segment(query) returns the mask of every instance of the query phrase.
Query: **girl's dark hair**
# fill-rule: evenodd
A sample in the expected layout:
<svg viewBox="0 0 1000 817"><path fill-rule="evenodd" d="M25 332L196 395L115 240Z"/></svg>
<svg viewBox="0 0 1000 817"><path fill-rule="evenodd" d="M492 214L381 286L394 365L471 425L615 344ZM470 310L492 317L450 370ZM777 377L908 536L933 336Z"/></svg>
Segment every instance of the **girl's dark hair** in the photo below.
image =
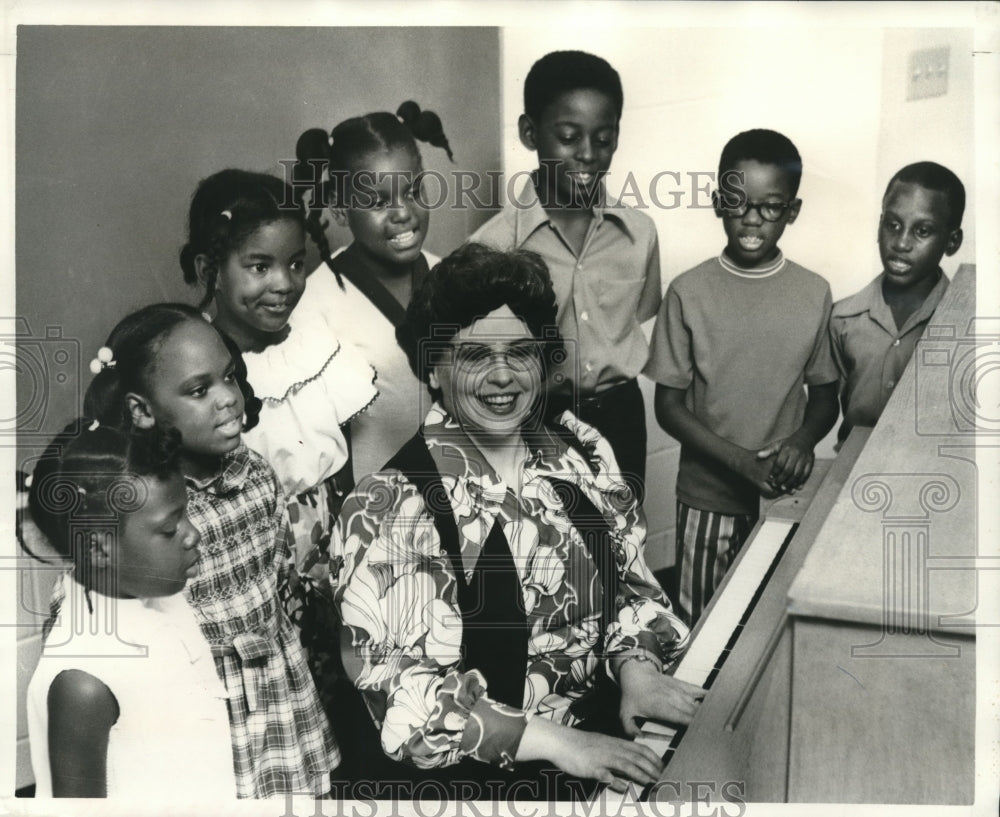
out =
<svg viewBox="0 0 1000 817"><path fill-rule="evenodd" d="M146 499L134 477L149 476L164 479L179 472L177 437L155 428L148 430L124 430L82 419L69 425L53 439L35 466L28 495L28 507L32 519L58 553L79 563L87 551L84 533L102 535L116 526L118 514L136 511Z"/></svg>
<svg viewBox="0 0 1000 817"><path fill-rule="evenodd" d="M433 360L437 360L455 335L476 320L505 305L519 318L523 320L534 337L544 342L543 355L546 371L564 358L564 346L556 323L557 307L549 271L540 255L526 250L498 251L480 244L469 243L456 250L432 268L408 306L405 321L396 331L397 341L406 353L411 367L418 378L427 384Z"/></svg>
<svg viewBox="0 0 1000 817"><path fill-rule="evenodd" d="M178 326L188 321L202 322L212 326L196 308L175 302L151 305L129 315L119 322L112 331L105 344L112 354L113 362L100 370L89 385L84 400L84 412L102 423L125 429L131 428L132 422L124 398L129 392L146 393L158 353L168 335ZM236 367L237 380L244 397L247 420L243 430L249 430L257 424L262 403L255 395L246 377L247 371L238 347L228 337L216 330L231 353Z"/></svg>
<svg viewBox="0 0 1000 817"><path fill-rule="evenodd" d="M219 269L231 252L237 248L262 225L289 218L306 228L306 214L300 202L296 200L291 186L275 176L236 169L226 169L204 179L199 184L191 202L188 223L188 242L180 252L180 263L185 281L193 286L199 283L195 260L198 255L206 255L210 261L205 295L198 307L203 309L212 301L215 281Z"/></svg>
<svg viewBox="0 0 1000 817"><path fill-rule="evenodd" d="M444 149L450 161L455 161L440 118L434 111L422 111L416 102L406 101L399 106L395 115L388 112L376 112L348 119L335 126L330 134L322 129L314 128L301 133L296 146L296 162L293 168L294 191L297 202L302 202L306 191L311 189L307 225L308 233L317 246L323 261L330 267L331 253L322 216L326 206L344 206L348 198L352 160L372 152L402 148L412 151L419 160L420 155L416 140Z"/></svg>

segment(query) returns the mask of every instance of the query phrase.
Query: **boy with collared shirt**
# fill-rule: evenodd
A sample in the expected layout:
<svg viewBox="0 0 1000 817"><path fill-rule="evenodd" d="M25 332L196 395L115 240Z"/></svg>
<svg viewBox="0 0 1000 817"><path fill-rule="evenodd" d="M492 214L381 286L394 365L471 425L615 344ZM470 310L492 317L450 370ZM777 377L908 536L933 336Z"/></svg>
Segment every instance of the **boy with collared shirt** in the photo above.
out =
<svg viewBox="0 0 1000 817"><path fill-rule="evenodd" d="M655 225L647 215L610 200L602 184L617 146L624 95L618 73L603 59L580 51L559 51L547 54L534 64L524 82L524 110L518 121L521 143L538 155L539 166L512 204L480 228L469 240L506 250L520 248L538 252L549 266L557 299L559 329L566 343L567 359L550 381L556 384L549 397L551 409L570 408L584 421L596 427L611 443L620 471L642 499L647 439L643 399L636 379L648 358L648 344L639 325L655 315L661 300L659 252Z"/></svg>
<svg viewBox="0 0 1000 817"><path fill-rule="evenodd" d="M832 427L837 417L837 371L832 360L827 336L832 299L825 279L784 258L777 244L785 228L796 219L802 203L796 196L803 168L795 146L780 133L759 129L737 134L723 149L719 169L720 192L713 194L716 215L722 219L728 243L721 254L678 276L670 285L655 324L646 374L657 382L655 404L657 420L682 446L677 482L677 544L679 576L679 606L694 625L759 517L759 499L798 489L812 471L814 446Z"/></svg>
<svg viewBox="0 0 1000 817"><path fill-rule="evenodd" d="M925 161L905 166L892 177L884 194L877 241L884 271L862 290L834 304L830 329L833 356L841 375L841 397L844 419L838 431L838 444L844 441L854 426L874 426L900 378L925 327L950 283L939 266L942 256L951 256L960 248L963 236L961 226L965 203L965 188L953 171L933 162Z"/></svg>

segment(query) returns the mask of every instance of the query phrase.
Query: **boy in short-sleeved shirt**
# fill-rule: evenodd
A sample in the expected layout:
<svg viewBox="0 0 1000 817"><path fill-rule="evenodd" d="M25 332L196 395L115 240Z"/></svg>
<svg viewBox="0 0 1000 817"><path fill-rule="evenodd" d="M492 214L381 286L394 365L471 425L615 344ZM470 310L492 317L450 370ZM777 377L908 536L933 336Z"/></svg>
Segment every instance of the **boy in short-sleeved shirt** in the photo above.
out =
<svg viewBox="0 0 1000 817"><path fill-rule="evenodd" d="M758 518L760 495L771 497L797 488L810 476L814 446L832 427L837 418L836 375L827 337L832 298L826 280L785 258L776 244L786 225L795 221L802 202L796 197L802 161L789 139L768 129L738 134L724 148L719 171L720 189L713 198L729 241L722 253L674 279L658 314L645 373L656 382L656 413L661 426L682 443L677 485L677 540L680 607L694 625Z"/></svg>
<svg viewBox="0 0 1000 817"><path fill-rule="evenodd" d="M518 121L521 143L538 154L539 165L508 207L480 228L469 240L502 249L525 249L541 254L550 271L557 300L559 330L566 344L567 358L550 380L557 384L550 397L553 411L568 407L610 440L620 471L642 498L645 471L646 431L643 399L636 379L648 357L648 344L639 324L654 317L661 301L659 251L655 226L646 214L615 202L606 193L603 182L616 147L624 97L618 73L603 59L576 50L549 53L534 64L524 83L525 112Z"/></svg>
<svg viewBox="0 0 1000 817"><path fill-rule="evenodd" d="M891 178L883 198L878 237L883 272L862 290L834 304L830 328L832 352L841 377L841 397L844 419L838 431L838 443L842 443L854 426L874 426L911 357L916 344L949 284L939 265L943 255L951 256L961 247L965 195L964 186L952 171L934 162L921 162L906 166Z"/></svg>

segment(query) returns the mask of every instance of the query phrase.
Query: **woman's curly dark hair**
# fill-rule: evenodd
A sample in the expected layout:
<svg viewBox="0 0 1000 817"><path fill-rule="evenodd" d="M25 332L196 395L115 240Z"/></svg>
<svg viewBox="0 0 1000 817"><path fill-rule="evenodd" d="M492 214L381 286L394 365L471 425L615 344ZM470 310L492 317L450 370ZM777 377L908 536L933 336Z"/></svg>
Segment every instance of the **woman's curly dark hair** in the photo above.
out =
<svg viewBox="0 0 1000 817"><path fill-rule="evenodd" d="M412 370L426 384L434 361L458 332L480 318L505 305L519 318L523 320L534 337L543 343L543 358L546 373L565 358L564 345L556 323L557 307L548 267L538 254L525 250L499 251L480 244L470 243L458 248L434 267L414 294L407 310L405 322L396 329L397 341L406 353Z"/></svg>

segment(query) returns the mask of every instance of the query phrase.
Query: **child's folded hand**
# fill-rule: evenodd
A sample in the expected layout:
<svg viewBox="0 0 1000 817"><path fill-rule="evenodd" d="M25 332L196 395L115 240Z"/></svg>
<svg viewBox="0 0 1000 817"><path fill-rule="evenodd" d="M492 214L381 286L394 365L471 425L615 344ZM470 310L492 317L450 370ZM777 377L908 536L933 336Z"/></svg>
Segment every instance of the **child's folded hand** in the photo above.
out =
<svg viewBox="0 0 1000 817"><path fill-rule="evenodd" d="M773 457L767 481L773 491L784 493L795 491L803 485L810 475L814 464L813 446L794 434L786 438L775 442L757 452L758 460L766 462Z"/></svg>
<svg viewBox="0 0 1000 817"><path fill-rule="evenodd" d="M778 496L783 492L771 479L777 452L777 448L769 448L756 452L747 450L734 470L754 485L764 498L772 499Z"/></svg>

